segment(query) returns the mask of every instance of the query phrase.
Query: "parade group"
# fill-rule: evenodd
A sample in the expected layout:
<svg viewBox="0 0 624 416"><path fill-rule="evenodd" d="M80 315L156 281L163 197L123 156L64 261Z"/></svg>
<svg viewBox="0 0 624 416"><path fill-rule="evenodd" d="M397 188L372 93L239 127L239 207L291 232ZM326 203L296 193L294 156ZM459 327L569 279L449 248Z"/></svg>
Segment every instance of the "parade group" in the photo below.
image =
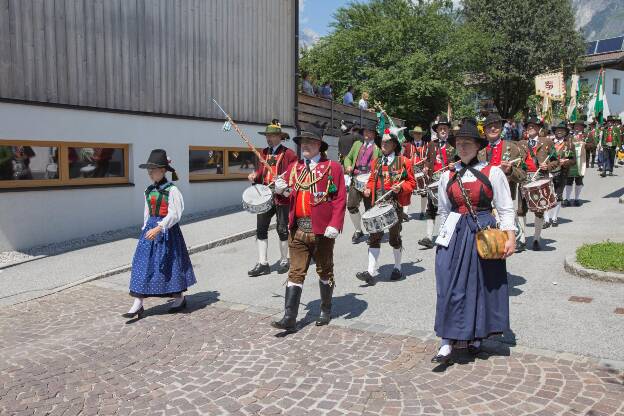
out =
<svg viewBox="0 0 624 416"><path fill-rule="evenodd" d="M484 338L510 330L506 258L527 248L525 234L527 213L531 211L535 217L531 250L540 250L542 229L557 226L561 206L580 206L584 175L598 163L602 176L612 175L617 151L622 148L621 121L610 117L604 125L582 121L554 123L549 130L538 117L530 117L526 123L525 136L516 141L503 139L503 118L492 112L483 121L467 118L453 124L441 115L432 126L432 138L425 142L422 127L412 128L403 143L395 130L387 129L380 132L375 124L352 127L350 150L339 153L339 160L329 160L322 126L311 126L293 139L300 149L301 157L282 143L290 138L276 119L260 133L266 137L267 147L258 153L257 169L248 176L252 183L243 196L245 209L257 215L257 234L258 262L247 274L253 277L269 274L268 233L271 220L275 216L281 257L277 273L288 273L283 318L272 323L273 327L287 332L295 331L303 284L313 259L319 279L320 312L315 324L321 326L330 323L334 285L334 243L342 230L346 211L355 228L351 242L357 244L367 241L368 261L366 269L354 271L354 277L372 286L377 283L379 258L383 234L387 230L394 257L394 267L389 279L398 280L403 277L401 266L404 248L401 233L413 198L420 202L421 219L427 219L426 235L418 243L425 249L435 249L436 303L435 331L442 341L432 362L447 363L458 348L477 354ZM148 297L173 297L170 313L186 308L185 291L197 281L179 225L184 206L181 193L173 183L177 176L164 150L156 148L141 167L146 169L153 183L145 192L144 225L132 265L130 292L135 301L124 318L139 319L144 315L143 300ZM170 181L165 174L173 173Z"/></svg>

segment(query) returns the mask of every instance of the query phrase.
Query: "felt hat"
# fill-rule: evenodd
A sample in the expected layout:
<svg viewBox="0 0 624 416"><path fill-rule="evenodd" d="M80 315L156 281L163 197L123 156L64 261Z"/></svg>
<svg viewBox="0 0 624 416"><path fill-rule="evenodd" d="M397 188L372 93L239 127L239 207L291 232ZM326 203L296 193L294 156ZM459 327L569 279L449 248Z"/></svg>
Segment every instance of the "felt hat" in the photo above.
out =
<svg viewBox="0 0 624 416"><path fill-rule="evenodd" d="M469 118L465 118L462 123L458 131L448 138L448 142L451 146L456 147L456 139L460 137L470 138L475 140L479 145L481 149L485 148L488 144L488 140L480 136L477 126L476 120Z"/></svg>
<svg viewBox="0 0 624 416"><path fill-rule="evenodd" d="M297 136L293 137L294 142L299 145L302 138L310 139L318 141L321 143L320 151L325 153L328 149L328 145L323 139L326 123L322 125L315 123L309 123L307 129L303 131Z"/></svg>
<svg viewBox="0 0 624 416"><path fill-rule="evenodd" d="M151 151L151 152L146 163L138 165L140 169L151 169L164 168L168 171L172 173L173 180L177 180L177 175L175 169L170 165L171 161L167 156L166 150L160 149L155 149Z"/></svg>
<svg viewBox="0 0 624 416"><path fill-rule="evenodd" d="M282 140L288 140L289 138L289 134L285 132L282 131L281 124L280 124L278 119L273 119L270 124L266 126L265 131L257 133L261 135L275 134L280 135Z"/></svg>

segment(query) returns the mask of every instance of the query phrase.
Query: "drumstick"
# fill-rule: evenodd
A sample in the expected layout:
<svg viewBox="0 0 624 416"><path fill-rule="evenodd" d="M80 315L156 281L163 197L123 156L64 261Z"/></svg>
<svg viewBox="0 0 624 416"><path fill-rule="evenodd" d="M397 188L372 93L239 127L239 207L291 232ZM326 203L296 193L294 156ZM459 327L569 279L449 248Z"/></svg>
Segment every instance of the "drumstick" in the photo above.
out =
<svg viewBox="0 0 624 416"><path fill-rule="evenodd" d="M390 190L380 197L375 203L376 206L379 202L380 202L384 200L389 195L393 192L395 191L391 190ZM405 181L401 181L396 185L402 185L404 182Z"/></svg>
<svg viewBox="0 0 624 416"><path fill-rule="evenodd" d="M535 179L540 171L539 166L537 166L537 169L533 176L532 175L531 182L535 181ZM546 162L550 157L550 155L548 155L540 165Z"/></svg>
<svg viewBox="0 0 624 416"><path fill-rule="evenodd" d="M262 156L259 152L253 145L251 142L245 135L234 121L225 111L213 97L213 101L225 116L227 120L231 123L232 126L239 135L245 142L251 151L255 154L259 161L267 167L270 172L271 167Z"/></svg>

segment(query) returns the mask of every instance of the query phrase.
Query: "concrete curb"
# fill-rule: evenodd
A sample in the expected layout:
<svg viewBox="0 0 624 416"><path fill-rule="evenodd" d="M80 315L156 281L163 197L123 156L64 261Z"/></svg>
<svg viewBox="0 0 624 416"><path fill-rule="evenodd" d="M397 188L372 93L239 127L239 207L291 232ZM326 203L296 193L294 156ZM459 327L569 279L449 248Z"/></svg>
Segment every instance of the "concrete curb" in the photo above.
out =
<svg viewBox="0 0 624 416"><path fill-rule="evenodd" d="M483 350L497 354L507 355L510 349L517 353L524 354L530 354L549 358L555 360L590 362L600 368L609 370L624 371L624 361L612 360L566 352L549 350L509 343L500 340L488 339L483 342ZM416 338L424 342L437 344L438 340L434 332L395 327L386 325L372 324L360 321L355 322L339 320L332 320L329 325L354 330L389 336L402 336ZM279 317L283 314L283 310L219 300L219 302L209 306L243 312L252 313L266 317ZM299 320L299 324L310 322Z"/></svg>
<svg viewBox="0 0 624 416"><path fill-rule="evenodd" d="M624 274L612 272L606 272L592 269L588 269L577 263L575 255L570 255L565 257L564 262L564 269L571 274L583 278L605 282L618 283L624 283Z"/></svg>
<svg viewBox="0 0 624 416"><path fill-rule="evenodd" d="M127 272L131 270L132 266L131 264L127 264L91 275L79 280L60 286L50 289L45 294L12 304L17 305L28 302L48 296L71 288L82 284L112 276L118 274ZM196 254L203 251L229 244L254 236L256 233L256 229L251 229L219 239L189 247L188 250L190 255ZM271 223L269 230L275 229L276 225Z"/></svg>

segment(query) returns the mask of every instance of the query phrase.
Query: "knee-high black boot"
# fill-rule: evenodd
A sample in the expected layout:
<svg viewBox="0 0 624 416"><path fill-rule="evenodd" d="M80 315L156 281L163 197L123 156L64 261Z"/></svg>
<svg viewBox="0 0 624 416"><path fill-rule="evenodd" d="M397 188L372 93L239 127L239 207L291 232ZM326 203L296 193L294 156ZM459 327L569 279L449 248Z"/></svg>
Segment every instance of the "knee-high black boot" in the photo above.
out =
<svg viewBox="0 0 624 416"><path fill-rule="evenodd" d="M281 320L272 322L271 324L274 328L286 330L294 330L296 325L296 320L302 291L301 287L293 285L294 286L287 286L285 290L285 309L284 316Z"/></svg>
<svg viewBox="0 0 624 416"><path fill-rule="evenodd" d="M332 297L333 291L333 285L325 284L319 280L321 303L320 310L320 314L316 321L316 326L321 326L326 325L330 322L331 318Z"/></svg>

